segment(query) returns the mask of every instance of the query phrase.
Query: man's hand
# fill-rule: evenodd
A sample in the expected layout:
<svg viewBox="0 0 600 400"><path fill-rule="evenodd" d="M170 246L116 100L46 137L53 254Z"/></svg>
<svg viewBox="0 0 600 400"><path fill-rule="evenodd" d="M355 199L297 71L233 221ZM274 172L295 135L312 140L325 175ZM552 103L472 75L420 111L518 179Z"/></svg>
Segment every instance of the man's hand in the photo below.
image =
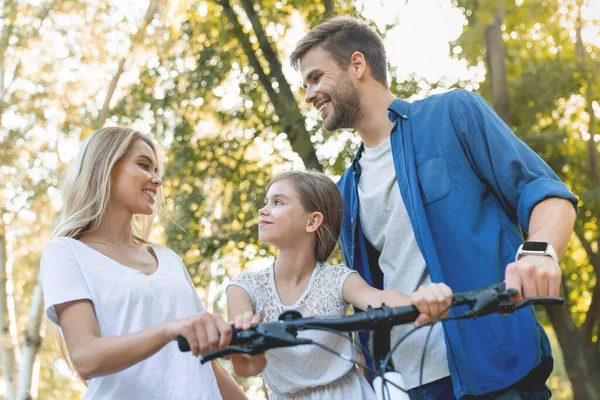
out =
<svg viewBox="0 0 600 400"><path fill-rule="evenodd" d="M543 255L525 255L517 261L508 265L505 272L505 283L507 289L513 288L518 290L519 294L512 299L516 301L523 299L524 297L543 296L559 296L562 272L558 263L554 261L551 257Z"/></svg>

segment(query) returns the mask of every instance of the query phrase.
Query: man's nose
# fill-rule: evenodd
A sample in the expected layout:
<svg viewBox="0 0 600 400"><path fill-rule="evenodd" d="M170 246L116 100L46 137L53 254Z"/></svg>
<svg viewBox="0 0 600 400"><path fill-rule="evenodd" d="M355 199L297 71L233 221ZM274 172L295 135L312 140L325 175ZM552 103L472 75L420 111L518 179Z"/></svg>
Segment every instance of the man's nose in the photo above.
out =
<svg viewBox="0 0 600 400"><path fill-rule="evenodd" d="M311 86L308 86L306 90L306 93L304 99L306 103L313 103L314 100L316 96L315 92Z"/></svg>

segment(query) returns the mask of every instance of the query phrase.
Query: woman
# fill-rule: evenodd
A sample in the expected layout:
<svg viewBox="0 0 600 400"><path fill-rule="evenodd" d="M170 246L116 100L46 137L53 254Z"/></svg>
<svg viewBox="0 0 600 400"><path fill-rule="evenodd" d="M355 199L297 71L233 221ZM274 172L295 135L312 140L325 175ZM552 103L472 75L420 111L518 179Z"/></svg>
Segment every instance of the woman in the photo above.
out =
<svg viewBox="0 0 600 400"><path fill-rule="evenodd" d="M197 359L179 351L174 340L180 334L189 341L194 355L217 349L230 343L231 328L222 318L205 312L186 269L179 257L168 248L150 244L148 240L152 221L159 211L162 190L157 149L149 138L129 128L111 127L94 132L84 143L75 161L68 170L63 185L63 206L55 223L50 241L43 252L41 263L41 277L47 315L61 330L75 371L89 383L84 399L227 399L246 398L240 388L217 362L201 365Z"/></svg>

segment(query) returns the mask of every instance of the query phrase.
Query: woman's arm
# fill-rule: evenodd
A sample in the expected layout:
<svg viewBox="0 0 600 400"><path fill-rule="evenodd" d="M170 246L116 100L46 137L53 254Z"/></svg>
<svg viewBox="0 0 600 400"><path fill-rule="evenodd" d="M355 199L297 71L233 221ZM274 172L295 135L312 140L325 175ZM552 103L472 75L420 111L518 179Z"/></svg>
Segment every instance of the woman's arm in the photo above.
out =
<svg viewBox="0 0 600 400"><path fill-rule="evenodd" d="M391 307L406 306L411 304L410 298L406 295L396 290L381 290L374 288L367 284L363 278L358 273L351 273L346 279L343 286L342 293L344 301L364 311L368 306L375 307L380 307L383 303Z"/></svg>
<svg viewBox="0 0 600 400"><path fill-rule="evenodd" d="M228 320L234 321L236 329L248 329L254 323L259 321L258 317L253 315L251 298L245 290L238 286L232 285L227 290L227 300ZM264 354L252 356L241 354L232 354L230 357L235 375L246 377L257 375L263 371L267 362Z"/></svg>
<svg viewBox="0 0 600 400"><path fill-rule="evenodd" d="M57 305L55 308L73 366L80 377L86 379L115 373L136 364L154 354L179 335L184 336L188 341L194 355L213 350L227 345L231 339L231 327L220 316L204 313L184 318L174 320L131 334L109 337L101 337L98 325L91 302L87 299L73 301Z"/></svg>

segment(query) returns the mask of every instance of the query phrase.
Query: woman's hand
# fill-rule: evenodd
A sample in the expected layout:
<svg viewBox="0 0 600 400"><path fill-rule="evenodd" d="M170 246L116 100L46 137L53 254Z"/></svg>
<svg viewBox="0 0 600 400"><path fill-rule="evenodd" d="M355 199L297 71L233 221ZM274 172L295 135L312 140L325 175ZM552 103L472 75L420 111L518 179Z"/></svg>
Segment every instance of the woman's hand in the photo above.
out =
<svg viewBox="0 0 600 400"><path fill-rule="evenodd" d="M411 304L415 306L421 313L415 322L415 326L420 326L432 319L438 318L445 318L450 310L445 311L440 317L440 313L448 307L449 307L452 302L452 291L445 283L437 283L424 286L421 286L410 296Z"/></svg>
<svg viewBox="0 0 600 400"><path fill-rule="evenodd" d="M179 336L183 336L189 343L192 354L195 356L216 350L230 344L232 336L232 330L230 325L219 315L204 312L193 316L172 320L166 323L167 327L167 334L173 341Z"/></svg>

